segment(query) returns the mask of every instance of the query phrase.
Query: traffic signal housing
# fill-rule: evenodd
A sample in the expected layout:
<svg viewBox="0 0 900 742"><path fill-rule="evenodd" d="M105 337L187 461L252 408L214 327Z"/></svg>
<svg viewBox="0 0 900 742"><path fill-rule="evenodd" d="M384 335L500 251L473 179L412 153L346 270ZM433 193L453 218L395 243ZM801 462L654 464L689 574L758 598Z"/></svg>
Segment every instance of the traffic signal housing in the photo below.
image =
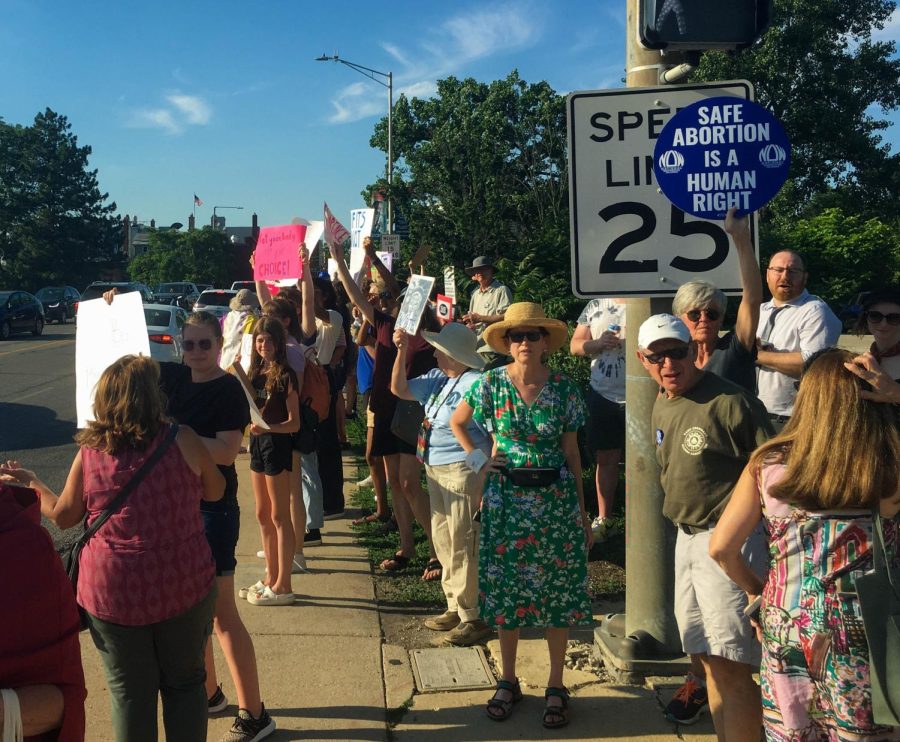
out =
<svg viewBox="0 0 900 742"><path fill-rule="evenodd" d="M639 39L644 47L652 49L691 50L718 49L740 49L751 45L768 28L772 13L772 0L641 0L639 15Z"/></svg>

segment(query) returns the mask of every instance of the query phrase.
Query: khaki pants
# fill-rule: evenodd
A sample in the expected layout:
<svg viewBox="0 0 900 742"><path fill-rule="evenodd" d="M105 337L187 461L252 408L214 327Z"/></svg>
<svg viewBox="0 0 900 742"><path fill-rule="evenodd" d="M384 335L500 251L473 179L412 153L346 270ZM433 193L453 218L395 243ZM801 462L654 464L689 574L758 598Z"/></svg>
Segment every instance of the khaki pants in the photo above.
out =
<svg viewBox="0 0 900 742"><path fill-rule="evenodd" d="M432 539L436 554L443 567L442 587L447 600L448 610L457 611L463 623L479 619L478 602L478 553L480 526L472 520L480 502L485 480L485 473L475 474L462 462L425 467L431 508Z"/></svg>

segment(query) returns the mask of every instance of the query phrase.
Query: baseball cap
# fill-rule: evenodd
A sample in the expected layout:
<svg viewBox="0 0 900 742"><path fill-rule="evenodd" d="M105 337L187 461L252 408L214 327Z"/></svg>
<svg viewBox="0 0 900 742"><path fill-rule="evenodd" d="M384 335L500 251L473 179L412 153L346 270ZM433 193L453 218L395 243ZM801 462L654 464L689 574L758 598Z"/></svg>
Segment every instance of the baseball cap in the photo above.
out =
<svg viewBox="0 0 900 742"><path fill-rule="evenodd" d="M642 349L649 349L652 344L662 339L675 339L687 344L691 342L691 337L688 329L682 320L670 314L663 313L651 316L640 327L638 337L638 346Z"/></svg>

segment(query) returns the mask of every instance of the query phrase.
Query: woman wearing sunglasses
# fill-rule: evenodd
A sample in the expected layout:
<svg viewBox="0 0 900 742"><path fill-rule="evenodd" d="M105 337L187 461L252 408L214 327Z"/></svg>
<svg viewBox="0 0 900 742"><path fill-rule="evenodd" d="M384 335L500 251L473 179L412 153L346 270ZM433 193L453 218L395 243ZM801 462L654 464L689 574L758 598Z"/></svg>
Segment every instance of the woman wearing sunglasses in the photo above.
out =
<svg viewBox="0 0 900 742"><path fill-rule="evenodd" d="M756 354L756 338L762 294L762 281L750 236L748 216L737 218L733 208L728 211L723 226L733 240L738 256L742 286L741 300L734 330L720 337L720 333L727 305L726 295L711 283L697 280L681 285L673 300L673 313L685 323L697 348L696 367L711 371L755 394L756 384L755 358Z"/></svg>
<svg viewBox="0 0 900 742"><path fill-rule="evenodd" d="M549 729L567 725L569 694L563 683L563 666L570 627L593 622L587 587L587 552L593 540L589 519L585 510L577 430L585 423L585 407L578 387L569 379L548 369L545 358L568 340L566 323L546 317L541 305L525 302L510 305L503 321L488 326L482 337L494 352L513 358L510 364L490 370L472 384L450 419L451 430L467 454L466 464L478 473L489 461L469 435L468 426L473 417L492 434L492 455L482 501L482 527L479 557L479 604L482 620L498 630L502 660L502 677L486 709L489 717L499 722L508 718L523 694L516 676L516 653L521 627L544 627L551 661L542 724Z"/></svg>
<svg viewBox="0 0 900 742"><path fill-rule="evenodd" d="M892 379L900 381L900 287L889 287L869 293L863 301L863 311L858 328L871 334L874 341L869 351L882 368Z"/></svg>

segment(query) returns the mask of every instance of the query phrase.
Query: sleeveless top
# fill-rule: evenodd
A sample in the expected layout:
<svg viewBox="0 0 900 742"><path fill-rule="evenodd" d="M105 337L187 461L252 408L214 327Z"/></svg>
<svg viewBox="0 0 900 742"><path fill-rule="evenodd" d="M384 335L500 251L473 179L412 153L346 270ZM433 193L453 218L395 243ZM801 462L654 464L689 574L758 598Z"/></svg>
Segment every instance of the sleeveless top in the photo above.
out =
<svg viewBox="0 0 900 742"><path fill-rule="evenodd" d="M173 442L162 457L128 497L125 503L89 540L82 551L77 594L78 603L88 612L104 621L129 626L149 625L177 616L197 604L214 587L215 567L205 534L199 508L203 490L200 477L189 468L177 444ZM165 425L145 451L130 450L114 455L82 446L84 495L88 526L102 512L145 460L163 440L167 432Z"/></svg>

